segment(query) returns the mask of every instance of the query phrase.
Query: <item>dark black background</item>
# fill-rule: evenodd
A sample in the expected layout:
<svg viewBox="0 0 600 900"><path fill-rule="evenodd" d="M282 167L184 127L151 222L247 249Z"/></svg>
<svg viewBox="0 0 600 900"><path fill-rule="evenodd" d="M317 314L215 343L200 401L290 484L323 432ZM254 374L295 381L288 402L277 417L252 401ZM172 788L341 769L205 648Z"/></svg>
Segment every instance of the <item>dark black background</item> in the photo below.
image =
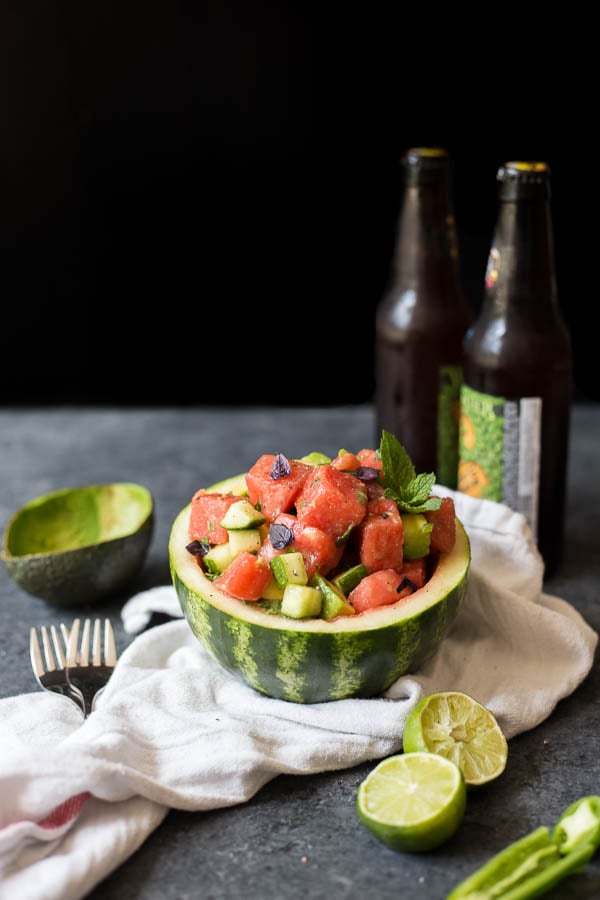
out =
<svg viewBox="0 0 600 900"><path fill-rule="evenodd" d="M444 145L454 156L456 214L465 287L474 308L478 308L496 207L496 169L509 158L546 159L553 171L553 204L560 303L573 337L577 397L600 400L594 340L587 319L595 290L594 255L581 214L596 177L585 129L590 120L584 94L586 50L579 34L574 63L566 63L546 22L513 25L502 15L493 25L469 19L469 32L452 14L445 20L428 8L420 21L365 10L325 5L242 2L6 3L1 10L2 116L0 227L2 278L0 349L1 403L161 404L264 403L312 404L366 401L373 395L373 316L388 275L399 197L399 156L408 145ZM566 24L558 23L562 49L574 50Z"/></svg>

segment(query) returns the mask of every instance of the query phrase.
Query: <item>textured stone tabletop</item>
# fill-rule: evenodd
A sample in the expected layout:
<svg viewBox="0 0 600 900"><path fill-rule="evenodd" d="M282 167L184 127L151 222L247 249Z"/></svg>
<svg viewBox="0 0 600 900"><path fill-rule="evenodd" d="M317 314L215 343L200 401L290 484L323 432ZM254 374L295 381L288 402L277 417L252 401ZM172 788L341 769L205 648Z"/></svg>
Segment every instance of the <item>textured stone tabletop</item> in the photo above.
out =
<svg viewBox="0 0 600 900"><path fill-rule="evenodd" d="M399 854L376 841L358 821L354 810L357 787L375 763L344 771L306 777L279 776L245 805L203 813L172 811L140 849L89 895L94 900L218 900L287 900L293 898L372 898L376 900L443 900L453 886L505 845L539 825L552 825L564 808L584 794L600 793L600 680L596 663L586 681L538 727L509 741L509 763L501 779L470 795L465 819L454 838L435 852L421 855ZM124 480L139 481L151 489L156 505L156 525L146 565L128 592L99 607L73 609L73 615L101 614L112 618L120 651L133 639L120 626L120 607L130 595L143 588L170 582L166 547L172 521L197 488L248 468L261 453L279 451L294 457L316 449L334 455L340 447L355 449L376 444L371 407L319 408L9 409L0 410L0 528L4 528L13 511L31 497L68 485ZM572 603L597 632L600 625L600 405L576 405L573 416L564 562L544 589ZM28 661L29 626L61 622L65 614L20 590L0 566L0 698L37 689ZM599 853L585 869L546 895L551 900L600 897L600 857Z"/></svg>

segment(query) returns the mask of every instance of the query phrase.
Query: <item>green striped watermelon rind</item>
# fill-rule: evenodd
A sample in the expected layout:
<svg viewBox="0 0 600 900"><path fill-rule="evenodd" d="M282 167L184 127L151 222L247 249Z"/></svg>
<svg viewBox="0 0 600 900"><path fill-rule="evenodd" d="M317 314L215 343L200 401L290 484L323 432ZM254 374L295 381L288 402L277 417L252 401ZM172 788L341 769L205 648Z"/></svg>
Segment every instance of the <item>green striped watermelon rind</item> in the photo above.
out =
<svg viewBox="0 0 600 900"><path fill-rule="evenodd" d="M205 576L196 559L186 550L191 502L179 513L172 526L169 543L170 572L183 613L194 635L221 666L262 694L296 703L315 703L354 697L371 697L382 693L404 674L418 670L434 653L455 622L465 594L470 560L470 544L467 533L458 519L456 542L451 552L442 555L430 580L407 601L328 621L319 618L296 620L266 612L257 604L244 603L223 593Z"/></svg>

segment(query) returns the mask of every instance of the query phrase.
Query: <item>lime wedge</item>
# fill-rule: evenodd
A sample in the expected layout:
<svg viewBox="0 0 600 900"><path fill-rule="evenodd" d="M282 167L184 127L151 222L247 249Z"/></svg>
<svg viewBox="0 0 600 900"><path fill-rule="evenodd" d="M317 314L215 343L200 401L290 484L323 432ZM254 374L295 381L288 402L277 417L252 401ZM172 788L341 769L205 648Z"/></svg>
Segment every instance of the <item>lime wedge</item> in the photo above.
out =
<svg viewBox="0 0 600 900"><path fill-rule="evenodd" d="M359 819L380 841L398 851L421 852L433 849L449 839L459 827L466 809L466 788L463 776L458 766L444 757L424 752L394 755L379 763L359 786L356 806Z"/></svg>
<svg viewBox="0 0 600 900"><path fill-rule="evenodd" d="M403 736L403 747L405 752L426 751L443 756L459 766L469 787L482 785L499 777L506 767L508 755L508 745L497 721L491 711L467 694L455 691L433 693L423 698L409 714L406 721Z"/></svg>

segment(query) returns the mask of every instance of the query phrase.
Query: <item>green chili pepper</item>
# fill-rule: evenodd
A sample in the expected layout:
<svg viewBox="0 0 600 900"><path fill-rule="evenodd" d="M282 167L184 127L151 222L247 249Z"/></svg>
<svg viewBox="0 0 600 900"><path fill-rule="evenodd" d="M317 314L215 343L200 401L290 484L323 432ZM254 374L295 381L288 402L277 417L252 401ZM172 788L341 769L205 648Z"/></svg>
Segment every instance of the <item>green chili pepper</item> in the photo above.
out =
<svg viewBox="0 0 600 900"><path fill-rule="evenodd" d="M541 826L505 848L453 889L446 900L532 900L543 895L569 874L580 871L592 857L600 843L600 796L591 795L580 799L567 808L560 816L551 834L546 826Z"/></svg>
<svg viewBox="0 0 600 900"><path fill-rule="evenodd" d="M580 840L587 839L594 843L596 847L600 846L600 796L592 795L582 798L569 806L558 819L552 834L553 840L558 844L561 854L568 853Z"/></svg>

